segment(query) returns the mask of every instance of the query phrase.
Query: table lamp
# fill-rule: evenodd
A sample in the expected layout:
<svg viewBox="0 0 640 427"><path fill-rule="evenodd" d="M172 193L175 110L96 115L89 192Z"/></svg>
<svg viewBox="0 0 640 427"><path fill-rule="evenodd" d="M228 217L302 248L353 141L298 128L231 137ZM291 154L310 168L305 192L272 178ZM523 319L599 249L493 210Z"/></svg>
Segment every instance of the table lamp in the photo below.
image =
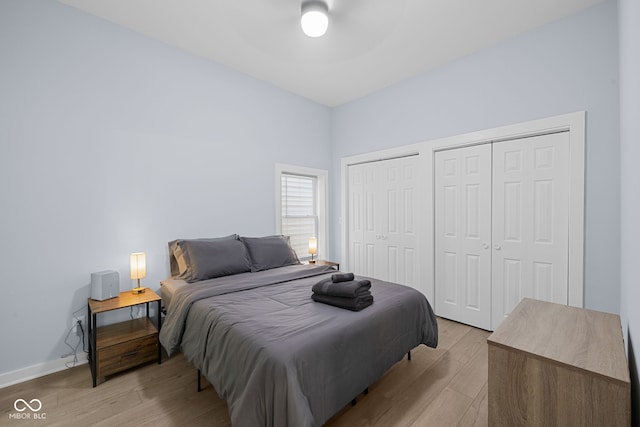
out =
<svg viewBox="0 0 640 427"><path fill-rule="evenodd" d="M312 236L309 240L309 247L308 251L311 255L311 259L309 260L309 264L315 264L316 262L313 257L317 252L317 238Z"/></svg>
<svg viewBox="0 0 640 427"><path fill-rule="evenodd" d="M145 288L140 286L140 279L146 277L146 256L144 252L138 253L132 253L130 256L130 279L137 279L138 286L132 289L132 294L137 294L145 292Z"/></svg>

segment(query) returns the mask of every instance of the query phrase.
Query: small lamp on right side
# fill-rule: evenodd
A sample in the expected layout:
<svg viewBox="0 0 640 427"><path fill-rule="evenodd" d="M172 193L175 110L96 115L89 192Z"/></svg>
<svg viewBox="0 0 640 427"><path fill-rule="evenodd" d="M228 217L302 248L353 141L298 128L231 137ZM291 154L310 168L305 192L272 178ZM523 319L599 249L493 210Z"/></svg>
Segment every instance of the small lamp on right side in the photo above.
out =
<svg viewBox="0 0 640 427"><path fill-rule="evenodd" d="M308 251L311 255L311 259L309 260L309 264L315 264L316 262L313 257L317 254L317 238L312 236L309 240L309 247Z"/></svg>

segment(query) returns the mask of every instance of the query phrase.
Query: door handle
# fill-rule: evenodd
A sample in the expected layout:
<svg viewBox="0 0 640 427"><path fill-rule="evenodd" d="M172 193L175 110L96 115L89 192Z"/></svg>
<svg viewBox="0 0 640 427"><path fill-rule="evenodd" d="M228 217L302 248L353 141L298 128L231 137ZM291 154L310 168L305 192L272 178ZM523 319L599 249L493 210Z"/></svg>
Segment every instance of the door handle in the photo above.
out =
<svg viewBox="0 0 640 427"><path fill-rule="evenodd" d="M501 246L499 244L495 244L494 247L494 248L496 251L500 251L501 250Z"/></svg>
<svg viewBox="0 0 640 427"><path fill-rule="evenodd" d="M482 246L484 250L489 249L490 245L487 243L483 243Z"/></svg>

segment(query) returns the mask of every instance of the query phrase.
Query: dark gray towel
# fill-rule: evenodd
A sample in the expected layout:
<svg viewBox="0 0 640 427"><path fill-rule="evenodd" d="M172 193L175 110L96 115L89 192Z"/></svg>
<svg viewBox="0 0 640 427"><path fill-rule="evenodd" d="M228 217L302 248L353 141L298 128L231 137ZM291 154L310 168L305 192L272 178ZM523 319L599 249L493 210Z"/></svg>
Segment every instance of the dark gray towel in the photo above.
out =
<svg viewBox="0 0 640 427"><path fill-rule="evenodd" d="M370 295L367 295L351 298L340 297L323 295L316 294L312 294L312 299L315 301L345 309L353 311L360 311L365 308L373 304L373 296L367 291Z"/></svg>
<svg viewBox="0 0 640 427"><path fill-rule="evenodd" d="M334 283L345 282L354 280L354 274L352 273L336 273L338 274L333 274L331 277L331 281Z"/></svg>
<svg viewBox="0 0 640 427"><path fill-rule="evenodd" d="M312 291L317 294L322 295L342 297L354 297L362 295L365 292L369 292L371 285L369 280L350 281L346 282L333 283L329 277L317 283L312 287Z"/></svg>

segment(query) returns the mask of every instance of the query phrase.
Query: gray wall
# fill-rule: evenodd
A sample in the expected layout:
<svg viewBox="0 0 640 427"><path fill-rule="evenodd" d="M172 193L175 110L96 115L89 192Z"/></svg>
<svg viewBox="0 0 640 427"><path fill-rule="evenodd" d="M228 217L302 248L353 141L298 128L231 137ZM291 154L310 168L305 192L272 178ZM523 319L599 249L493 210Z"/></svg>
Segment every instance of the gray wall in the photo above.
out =
<svg viewBox="0 0 640 427"><path fill-rule="evenodd" d="M332 147L333 164L332 205L333 224L338 224L340 213L340 158L347 156L577 111L587 110L586 175L585 304L588 308L618 313L620 305L619 270L620 240L619 147L617 5L612 1L563 19L374 94L334 109ZM332 230L332 252L337 259L340 253L340 229L336 225Z"/></svg>
<svg viewBox="0 0 640 427"><path fill-rule="evenodd" d="M2 280L0 320L0 373L57 359L69 351L64 342L74 310L85 310L91 272L115 268L120 274L122 291L131 288L128 272L129 252L146 251L149 271L142 284L157 289L160 281L168 276L167 241L180 237L216 236L226 234L263 235L275 232L274 171L276 161L329 170L330 109L285 92L241 74L49 0L1 0L0 5L0 199L2 203L0 227Z"/></svg>
<svg viewBox="0 0 640 427"><path fill-rule="evenodd" d="M638 366L640 366L640 311L638 307L640 300L640 282L636 268L640 251L640 166L640 34L640 3L636 0L620 0L619 5L620 35L620 104L621 126L620 134L621 144L621 315L625 332L628 336L630 369L632 382L632 402L634 419L632 425L640 425L640 395L638 373Z"/></svg>

